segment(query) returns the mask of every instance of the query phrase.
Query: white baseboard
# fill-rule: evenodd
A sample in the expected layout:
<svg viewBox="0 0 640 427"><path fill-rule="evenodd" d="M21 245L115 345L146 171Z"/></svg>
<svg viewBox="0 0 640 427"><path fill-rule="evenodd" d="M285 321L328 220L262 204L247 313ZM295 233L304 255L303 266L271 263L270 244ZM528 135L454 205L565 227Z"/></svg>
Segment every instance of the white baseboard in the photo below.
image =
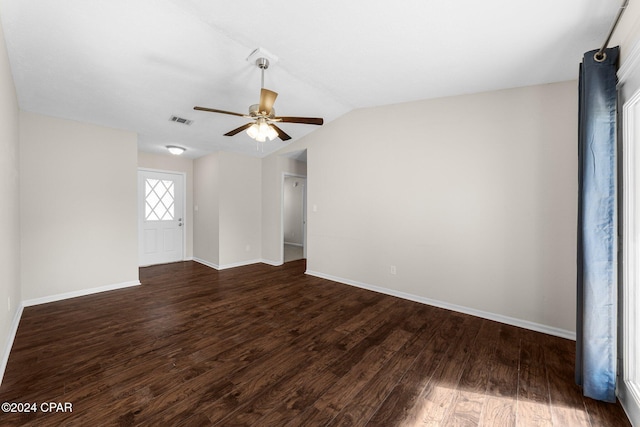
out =
<svg viewBox="0 0 640 427"><path fill-rule="evenodd" d="M139 285L141 284L139 280L110 285L86 289L65 293L59 294L33 299L23 301L22 304L25 307L48 303L83 296L109 291L121 289Z"/></svg>
<svg viewBox="0 0 640 427"><path fill-rule="evenodd" d="M221 265L215 264L205 260L195 257L192 260L209 267L217 270L221 270L243 266L251 265L253 264L262 263L273 266L279 266L283 265L283 262L264 259L257 259L245 261L229 264Z"/></svg>
<svg viewBox="0 0 640 427"><path fill-rule="evenodd" d="M334 276L314 271L307 270L306 274L317 277L389 295L412 301L471 315L539 332L576 341L576 336L575 332L524 320L493 313L483 311L467 307L427 298L394 290Z"/></svg>
<svg viewBox="0 0 640 427"><path fill-rule="evenodd" d="M303 247L303 244L299 243L287 242L285 240L284 244L287 245L295 246L299 247Z"/></svg>
<svg viewBox="0 0 640 427"><path fill-rule="evenodd" d="M12 322L11 328L9 332L6 343L4 353L0 362L0 385L4 378L4 374L7 366L10 354L15 338L21 318L23 311L24 306L20 304L17 309Z"/></svg>
<svg viewBox="0 0 640 427"><path fill-rule="evenodd" d="M189 261L193 261L195 259L192 257L186 257L181 260L173 261L165 263L149 264L138 264L138 267L141 268L154 266L159 265L169 264L173 263Z"/></svg>
<svg viewBox="0 0 640 427"><path fill-rule="evenodd" d="M195 257L194 256L193 261L194 261L217 270L221 270L250 265L260 263L264 263L272 265L282 265L280 264L270 264L272 262L261 259L256 259L236 262L234 263L220 265Z"/></svg>
<svg viewBox="0 0 640 427"><path fill-rule="evenodd" d="M623 381L619 381L617 385L617 394L621 404L628 418L633 426L640 426L640 387L634 384Z"/></svg>
<svg viewBox="0 0 640 427"><path fill-rule="evenodd" d="M216 270L220 270L220 266L218 265L205 260L197 257L193 257L193 261L204 265L214 269Z"/></svg>
<svg viewBox="0 0 640 427"><path fill-rule="evenodd" d="M260 263L263 261L260 259L254 259L252 260L240 261L238 262L227 264L220 265L219 269L222 270L232 268L245 266Z"/></svg>

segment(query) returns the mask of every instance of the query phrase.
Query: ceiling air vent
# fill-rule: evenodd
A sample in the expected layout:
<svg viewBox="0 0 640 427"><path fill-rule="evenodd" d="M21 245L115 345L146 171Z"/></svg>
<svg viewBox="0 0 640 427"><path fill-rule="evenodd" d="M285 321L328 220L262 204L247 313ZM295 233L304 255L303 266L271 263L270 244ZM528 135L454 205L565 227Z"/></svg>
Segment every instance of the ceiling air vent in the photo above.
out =
<svg viewBox="0 0 640 427"><path fill-rule="evenodd" d="M171 116L170 119L170 121L187 125L191 125L193 121L191 120L176 116Z"/></svg>

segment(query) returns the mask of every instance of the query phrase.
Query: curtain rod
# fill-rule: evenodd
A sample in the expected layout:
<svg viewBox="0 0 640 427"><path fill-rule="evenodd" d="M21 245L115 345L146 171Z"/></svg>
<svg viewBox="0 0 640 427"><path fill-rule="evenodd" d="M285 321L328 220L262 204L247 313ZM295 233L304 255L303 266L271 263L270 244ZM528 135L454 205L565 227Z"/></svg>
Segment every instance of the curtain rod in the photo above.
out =
<svg viewBox="0 0 640 427"><path fill-rule="evenodd" d="M603 45L599 51L594 55L594 59L599 62L603 62L606 58L606 54L604 52L607 47L610 40L629 2L629 0L625 0L620 8L616 17L613 23L606 39Z"/></svg>

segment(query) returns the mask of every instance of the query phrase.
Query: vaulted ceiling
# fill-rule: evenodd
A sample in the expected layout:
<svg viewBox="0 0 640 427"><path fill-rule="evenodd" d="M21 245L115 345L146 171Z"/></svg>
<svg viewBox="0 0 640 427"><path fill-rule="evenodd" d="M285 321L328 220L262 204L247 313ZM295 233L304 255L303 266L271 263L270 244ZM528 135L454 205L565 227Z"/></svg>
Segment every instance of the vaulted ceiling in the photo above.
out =
<svg viewBox="0 0 640 427"><path fill-rule="evenodd" d="M243 133L228 138L222 134L247 122L245 118L195 111L196 105L243 113L259 100L260 70L246 58L257 48L263 48L276 58L265 74L265 87L280 93L275 105L278 115L324 117L327 123L353 109L439 97L576 79L583 52L600 47L621 4L611 0L404 0L395 2L375 0L305 2L297 0L246 0L239 2L197 0L2 0L0 12L20 107L28 111L134 131L139 133L139 148L144 151L163 152L166 144L184 145L190 158L221 150L263 156L287 145L279 140L264 143L264 151L256 151L256 143ZM316 129L314 125L281 124L294 141ZM173 115L193 120L190 126L169 121Z"/></svg>

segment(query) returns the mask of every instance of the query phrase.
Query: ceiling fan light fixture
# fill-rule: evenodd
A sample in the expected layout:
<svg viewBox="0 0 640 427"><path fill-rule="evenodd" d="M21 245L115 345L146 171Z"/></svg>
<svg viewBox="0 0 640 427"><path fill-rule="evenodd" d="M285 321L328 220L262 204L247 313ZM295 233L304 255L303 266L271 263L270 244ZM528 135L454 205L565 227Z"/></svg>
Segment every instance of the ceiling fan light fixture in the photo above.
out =
<svg viewBox="0 0 640 427"><path fill-rule="evenodd" d="M259 133L259 127L257 123L255 123L247 129L246 132L252 139L256 139Z"/></svg>
<svg viewBox="0 0 640 427"><path fill-rule="evenodd" d="M266 135L269 140L273 140L278 137L278 134L274 128L270 125L267 126L267 131Z"/></svg>
<svg viewBox="0 0 640 427"><path fill-rule="evenodd" d="M267 140L271 141L278 137L277 131L269 124L263 119L259 119L258 121L249 127L246 131L247 135L253 139L259 142L264 142Z"/></svg>
<svg viewBox="0 0 640 427"><path fill-rule="evenodd" d="M170 145L166 146L166 147L171 154L176 155L181 155L186 149L182 147Z"/></svg>

